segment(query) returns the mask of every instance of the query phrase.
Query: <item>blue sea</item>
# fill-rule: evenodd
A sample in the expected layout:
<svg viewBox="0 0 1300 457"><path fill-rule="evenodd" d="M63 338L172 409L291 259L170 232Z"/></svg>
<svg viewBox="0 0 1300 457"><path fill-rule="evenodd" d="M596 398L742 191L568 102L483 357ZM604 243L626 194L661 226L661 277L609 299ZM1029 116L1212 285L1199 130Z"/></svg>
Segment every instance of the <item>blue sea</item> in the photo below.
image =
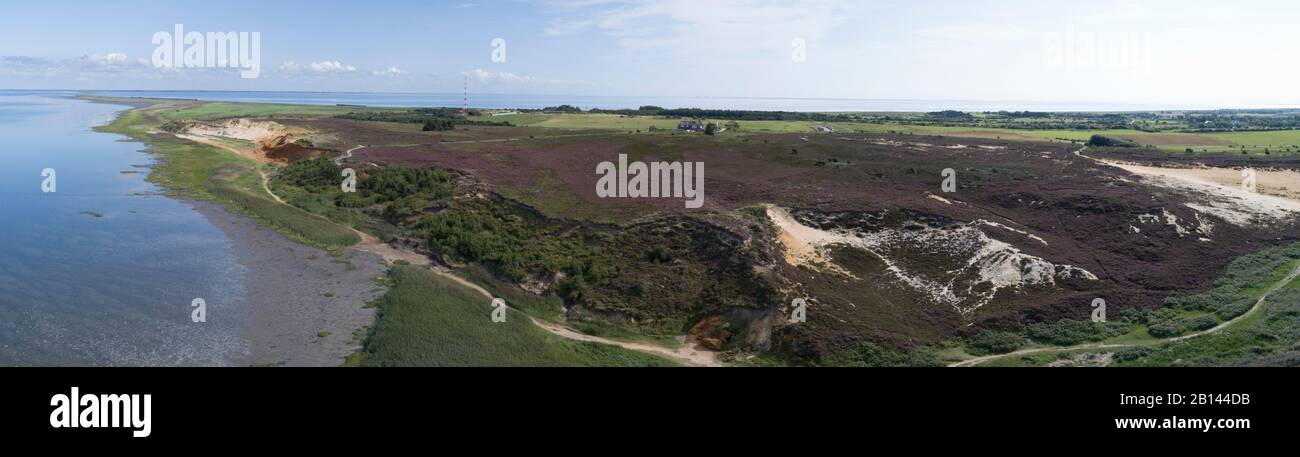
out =
<svg viewBox="0 0 1300 457"><path fill-rule="evenodd" d="M205 219L190 202L154 195L161 190L144 180L152 157L140 151L143 146L117 135L94 132L92 127L110 121L116 112L128 107L93 103L67 98L60 93L0 91L0 233L0 366L195 365L222 365L248 349L240 336L245 323L243 269L233 254L229 238ZM191 301L202 297L209 307L207 323L190 322ZM43 193L44 169L54 169L54 193Z"/></svg>

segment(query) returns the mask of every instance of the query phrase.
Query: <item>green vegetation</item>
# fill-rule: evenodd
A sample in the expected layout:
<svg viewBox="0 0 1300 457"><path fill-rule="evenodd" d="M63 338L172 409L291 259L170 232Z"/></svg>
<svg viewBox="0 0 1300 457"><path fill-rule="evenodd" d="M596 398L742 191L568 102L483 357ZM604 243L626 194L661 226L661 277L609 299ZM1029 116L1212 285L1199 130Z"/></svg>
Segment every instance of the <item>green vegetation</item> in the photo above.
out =
<svg viewBox="0 0 1300 457"><path fill-rule="evenodd" d="M1092 135L1087 143L1089 146L1104 147L1136 147L1139 145L1133 141L1113 138L1102 135Z"/></svg>
<svg viewBox="0 0 1300 457"><path fill-rule="evenodd" d="M158 162L149 175L148 180L173 192L187 196L229 204L231 210L251 217L259 223L276 229L295 241L331 250L335 250L358 243L361 239L348 228L331 223L303 210L277 203L262 188L258 165L251 160L217 148L175 138L170 135L149 133L150 128L161 125L158 111L168 108L140 108L123 113L112 123L99 127L99 131L126 135L143 142L150 147L146 151L158 155Z"/></svg>
<svg viewBox="0 0 1300 457"><path fill-rule="evenodd" d="M824 361L824 365L831 366L854 367L940 367L944 364L939 360L938 354L933 349L922 347L907 351L896 351L883 348L871 342L865 341L858 344L856 349L835 354Z"/></svg>
<svg viewBox="0 0 1300 457"><path fill-rule="evenodd" d="M456 201L445 211L425 217L413 227L433 246L453 261L482 263L496 273L514 282L522 281L528 273L548 277L562 272L566 277L554 288L557 294L571 300L580 299L585 288L603 286L608 282L607 268L599 257L599 250L582 237L560 236L565 226L547 223L525 209L485 199L473 199Z"/></svg>
<svg viewBox="0 0 1300 457"><path fill-rule="evenodd" d="M1027 330L1028 338L1036 342L1058 346L1070 346L1088 342L1095 342L1125 334L1130 330L1131 324L1120 321L1103 322L1083 321L1068 319L1063 319L1055 322L1040 323L1029 326Z"/></svg>
<svg viewBox="0 0 1300 457"><path fill-rule="evenodd" d="M504 323L493 323L490 318L491 310L487 299L470 290L426 270L398 265L388 274L393 286L379 301L379 320L360 357L363 366L673 366L672 361L611 346L571 341L552 335L528 322L525 316L512 312Z"/></svg>
<svg viewBox="0 0 1300 457"><path fill-rule="evenodd" d="M271 181L272 189L293 205L324 216L341 223L365 227L389 237L400 234L395 226L433 206L443 204L452 194L453 184L451 175L439 170L398 167L387 167L379 169L362 169L359 174L357 192L344 192L340 186L342 169L325 157L308 160L301 160L282 168ZM377 220L388 222L382 225Z"/></svg>
<svg viewBox="0 0 1300 457"><path fill-rule="evenodd" d="M1011 352L1017 350L1025 344L1025 337L1019 333L1011 332L988 330L984 330L969 339L966 345L972 355L980 356L992 354L1001 354Z"/></svg>
<svg viewBox="0 0 1300 457"><path fill-rule="evenodd" d="M455 125L487 125L508 126L513 125L509 122L480 120L461 115L459 110L448 108L418 108L418 109L351 112L333 115L334 118L365 121L424 124L424 131L437 131L452 130Z"/></svg>
<svg viewBox="0 0 1300 457"><path fill-rule="evenodd" d="M421 130L426 132L433 131L445 131L454 130L454 122L446 119L440 119L434 120L425 120Z"/></svg>
<svg viewBox="0 0 1300 457"><path fill-rule="evenodd" d="M1300 282L1293 282L1290 286L1280 290L1269 297L1267 304L1256 318L1247 320L1227 331L1201 336L1183 341L1126 353L1123 358L1117 357L1117 366L1300 366Z"/></svg>
<svg viewBox="0 0 1300 457"><path fill-rule="evenodd" d="M1151 310L1126 310L1118 315L1118 319L1103 324L1084 321L1067 320L1030 326L1025 333L1035 342L1057 346L1071 346L1089 342L1133 345L1113 352L1116 366L1192 366L1221 365L1300 366L1300 279L1293 281L1267 298L1261 311L1247 314L1254 304L1278 282L1300 267L1300 243L1272 248L1234 260L1212 290L1201 294L1167 299L1162 308ZM1015 334L986 331L966 341L966 347L971 355L1006 353ZM1039 366L1075 355L1099 350L1051 351L989 361L980 366ZM1163 342L1169 338L1209 329L1239 317L1222 331L1175 342Z"/></svg>

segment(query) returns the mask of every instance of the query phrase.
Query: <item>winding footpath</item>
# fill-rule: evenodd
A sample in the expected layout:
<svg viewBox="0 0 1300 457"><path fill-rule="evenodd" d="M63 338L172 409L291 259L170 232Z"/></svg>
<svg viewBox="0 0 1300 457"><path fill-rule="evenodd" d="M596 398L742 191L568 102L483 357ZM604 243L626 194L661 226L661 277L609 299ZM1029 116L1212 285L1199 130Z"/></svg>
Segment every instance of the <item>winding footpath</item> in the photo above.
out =
<svg viewBox="0 0 1300 457"><path fill-rule="evenodd" d="M1274 285L1260 297L1250 310L1237 317L1224 322L1212 328L1176 337L1150 340L1136 343L1090 343L1071 346L1046 347L1020 350L1007 353L972 358L949 364L948 367L966 367L975 366L990 361L1010 357L1041 353L1062 352L1081 350L1093 350L1116 349L1144 346L1152 346L1167 343L1178 342L1210 334L1221 332L1232 325L1262 311L1268 297L1297 279L1300 275L1300 265L1295 270ZM1106 162L1083 154L1087 149L1087 145L1079 149L1073 155L1091 160L1099 164L1110 166Z"/></svg>
<svg viewBox="0 0 1300 457"><path fill-rule="evenodd" d="M347 159L351 158L353 156L353 152L362 149L367 146L361 145L356 146L356 147L349 149L339 156L334 159L334 164L337 166L342 166L342 162Z"/></svg>
<svg viewBox="0 0 1300 457"><path fill-rule="evenodd" d="M720 367L725 365L718 361L715 352L696 348L689 338L676 349L651 344L616 340L584 334L573 329L562 325L537 319L514 308L509 309L528 318L532 324L554 335L571 340L619 347L630 350L663 357L688 366L709 367ZM351 248L377 255L389 263L403 261L411 265L423 267L440 276L476 292L490 301L496 298L492 293L477 284L455 275L449 270L437 266L426 256L409 250L397 248L349 225L342 224L360 237L361 241ZM269 176L263 169L259 168L264 190L278 202L287 205L289 204L271 191L268 184ZM336 165L341 166L343 161L352 157L353 152L366 146L356 146L333 160Z"/></svg>
<svg viewBox="0 0 1300 457"><path fill-rule="evenodd" d="M1142 346L1152 346L1167 343L1183 341L1194 338L1223 331L1230 326L1262 311L1268 297L1300 277L1300 265L1295 270L1274 285L1258 299L1251 309L1239 316L1209 329L1171 338L1157 339L1135 343L1108 344L1104 343L1091 343L1072 346L1038 348L1021 350L1001 354L978 357L957 362L947 365L951 367L966 367L978 365L982 363L1003 358L1039 353L1102 349L1117 349Z"/></svg>
<svg viewBox="0 0 1300 457"><path fill-rule="evenodd" d="M536 326L554 335L571 340L614 346L663 357L688 366L707 367L720 367L725 365L718 361L716 352L698 348L689 337L676 349L650 344L615 340L588 335L558 324L539 320L516 309L509 309L525 316ZM347 224L340 224L355 233L362 240L351 248L376 255L389 263L403 261L411 265L423 267L442 277L475 291L489 300L496 298L490 292L478 285L455 275L451 271L435 266L427 256L409 250L397 248ZM258 170L264 191L277 202L284 205L292 206L269 188L270 175L265 171L267 160L253 151L239 149L211 138L186 135L175 136L226 150L239 155L252 158L259 162ZM343 161L352 157L354 152L367 146L357 146L348 150L332 161L337 166L342 166ZM315 217L334 223L323 216L307 212Z"/></svg>

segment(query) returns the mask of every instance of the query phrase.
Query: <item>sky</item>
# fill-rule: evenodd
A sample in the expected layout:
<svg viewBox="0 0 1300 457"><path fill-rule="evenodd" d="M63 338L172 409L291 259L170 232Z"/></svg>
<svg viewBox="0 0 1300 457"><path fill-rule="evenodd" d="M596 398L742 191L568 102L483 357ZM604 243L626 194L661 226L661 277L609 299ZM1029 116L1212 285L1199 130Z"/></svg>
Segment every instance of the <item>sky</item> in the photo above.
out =
<svg viewBox="0 0 1300 457"><path fill-rule="evenodd" d="M1300 1L983 0L701 0L295 1L4 1L0 2L0 89L237 90L274 90L459 93L467 75L475 91L506 94L593 95L665 97L772 97L1135 103L1222 106L1297 105L1300 38ZM177 23L192 32L259 32L261 72L254 79L228 68L181 68L156 64L155 33L172 33Z"/></svg>

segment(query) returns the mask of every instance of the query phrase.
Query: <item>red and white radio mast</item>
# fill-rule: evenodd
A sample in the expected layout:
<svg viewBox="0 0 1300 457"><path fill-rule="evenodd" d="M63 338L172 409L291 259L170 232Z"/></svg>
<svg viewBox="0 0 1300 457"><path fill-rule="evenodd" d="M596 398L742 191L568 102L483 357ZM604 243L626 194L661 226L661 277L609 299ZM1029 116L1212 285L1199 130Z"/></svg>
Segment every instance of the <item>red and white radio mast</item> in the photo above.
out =
<svg viewBox="0 0 1300 457"><path fill-rule="evenodd" d="M468 115L468 74L465 74L464 85L464 96L462 114Z"/></svg>

